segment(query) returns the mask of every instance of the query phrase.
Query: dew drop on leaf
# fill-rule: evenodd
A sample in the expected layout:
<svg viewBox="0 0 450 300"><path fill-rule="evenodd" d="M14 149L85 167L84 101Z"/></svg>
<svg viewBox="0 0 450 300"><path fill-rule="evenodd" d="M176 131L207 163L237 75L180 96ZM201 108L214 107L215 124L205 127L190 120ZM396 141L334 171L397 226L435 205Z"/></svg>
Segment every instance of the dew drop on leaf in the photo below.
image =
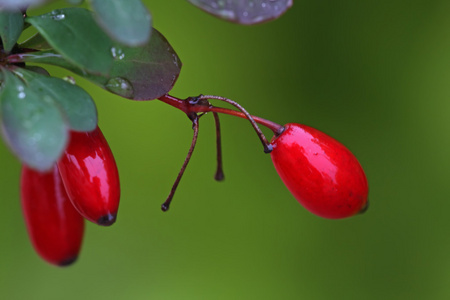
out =
<svg viewBox="0 0 450 300"><path fill-rule="evenodd" d="M24 99L26 97L26 93L24 92L24 88L23 86L19 86L17 87L18 93L18 98L20 99Z"/></svg>
<svg viewBox="0 0 450 300"><path fill-rule="evenodd" d="M61 20L65 19L65 15L62 11L58 10L55 10L51 12L50 17L53 19L58 21Z"/></svg>
<svg viewBox="0 0 450 300"><path fill-rule="evenodd" d="M70 83L74 85L76 84L76 80L71 76L66 76L62 78L63 80Z"/></svg>
<svg viewBox="0 0 450 300"><path fill-rule="evenodd" d="M132 85L127 79L120 77L117 77L110 79L105 86L107 90L120 96L127 98L133 98L134 92L133 86Z"/></svg>
<svg viewBox="0 0 450 300"><path fill-rule="evenodd" d="M111 53L114 59L116 59L121 60L125 58L125 54L122 49L114 47L111 48Z"/></svg>

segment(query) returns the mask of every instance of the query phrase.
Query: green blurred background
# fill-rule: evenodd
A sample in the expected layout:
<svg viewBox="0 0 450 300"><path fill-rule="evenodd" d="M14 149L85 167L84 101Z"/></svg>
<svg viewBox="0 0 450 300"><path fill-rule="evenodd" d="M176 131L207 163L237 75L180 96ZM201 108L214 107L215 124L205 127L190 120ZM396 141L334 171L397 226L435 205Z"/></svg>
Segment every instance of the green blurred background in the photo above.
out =
<svg viewBox="0 0 450 300"><path fill-rule="evenodd" d="M252 113L280 123L299 122L318 128L343 142L360 159L369 180L371 206L367 214L343 220L326 220L312 215L299 205L280 180L251 127L245 120L224 116L222 120L226 180L219 184L212 179L215 169L215 142L213 117L209 115L202 118L198 145L169 213L162 213L159 206L165 199L186 155L192 137L191 122L180 112L158 101L134 102L114 96L77 77L79 83L93 95L99 110L99 123L115 155L121 175L122 195L118 222L109 229L88 224L82 252L77 263L63 270L48 265L35 254L27 237L19 202L19 163L0 142L0 299L379 299L450 299L450 222L448 218L450 186L450 1L413 1L299 1L279 20L252 27L244 27L216 19L184 1L148 0L146 4L152 12L155 27L167 37L183 62L183 69L171 94L183 98L201 93L222 95L236 100ZM52 75L65 76L67 72L51 67Z"/></svg>

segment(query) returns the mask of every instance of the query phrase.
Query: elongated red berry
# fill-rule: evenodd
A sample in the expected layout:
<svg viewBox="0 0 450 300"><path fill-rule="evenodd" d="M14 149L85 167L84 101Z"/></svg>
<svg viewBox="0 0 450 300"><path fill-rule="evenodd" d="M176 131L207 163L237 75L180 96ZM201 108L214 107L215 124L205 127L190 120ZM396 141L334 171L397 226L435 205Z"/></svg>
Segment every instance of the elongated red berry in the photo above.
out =
<svg viewBox="0 0 450 300"><path fill-rule="evenodd" d="M120 195L119 176L115 160L107 142L98 126L93 132L71 132L69 144L62 157L58 163L58 167L67 192L73 204L80 214L89 220L100 225L107 226L112 225L116 219L119 203Z"/></svg>
<svg viewBox="0 0 450 300"><path fill-rule="evenodd" d="M60 175L56 166L51 171L44 173L39 172L24 166L22 169L21 180L21 202L26 225L30 239L36 251L45 261L58 266L64 266L69 265L75 261L79 254L82 242L84 230L84 219L76 210L71 203L63 185Z"/></svg>
<svg viewBox="0 0 450 300"><path fill-rule="evenodd" d="M342 144L319 130L300 124L292 123L285 125L285 130L278 136L273 138L271 142L273 149L271 157L275 167L282 180L293 195L307 210L321 217L335 219L349 217L363 211L367 208L368 184L364 171L354 155Z"/></svg>

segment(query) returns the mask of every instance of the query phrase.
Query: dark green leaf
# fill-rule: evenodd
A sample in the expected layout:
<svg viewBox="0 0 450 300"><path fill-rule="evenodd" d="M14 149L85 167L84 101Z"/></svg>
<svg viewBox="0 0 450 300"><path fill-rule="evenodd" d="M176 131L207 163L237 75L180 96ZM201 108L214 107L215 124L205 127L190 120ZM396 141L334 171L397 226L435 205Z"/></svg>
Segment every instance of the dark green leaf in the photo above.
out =
<svg viewBox="0 0 450 300"><path fill-rule="evenodd" d="M48 44L47 40L39 33L37 33L19 45L20 48L24 48L40 50L48 50L53 48Z"/></svg>
<svg viewBox="0 0 450 300"><path fill-rule="evenodd" d="M4 49L8 54L12 50L22 32L24 24L23 17L22 13L19 10L5 11L0 10L0 36L2 40Z"/></svg>
<svg viewBox="0 0 450 300"><path fill-rule="evenodd" d="M3 71L4 81L0 96L0 105L1 123L5 140L22 162L29 166L38 170L44 171L50 169L59 158L64 150L68 140L68 131L66 123L60 111L53 101L50 96L44 97L31 89L21 80L8 71Z"/></svg>
<svg viewBox="0 0 450 300"><path fill-rule="evenodd" d="M37 66L26 66L26 68L27 70L35 72L41 74L41 75L50 76L50 75L47 70L41 67Z"/></svg>
<svg viewBox="0 0 450 300"><path fill-rule="evenodd" d="M79 8L68 8L64 9L56 10L50 13L39 16L26 18L26 21L33 25L55 50L68 60L78 67L85 69L94 74L107 74L111 67L113 62L113 58L111 52L112 42L109 38L98 26L93 18L92 13L85 9Z"/></svg>
<svg viewBox="0 0 450 300"><path fill-rule="evenodd" d="M153 29L153 33L150 41L144 47L125 47L117 46L112 48L113 57L115 57L113 66L108 75L100 76L91 73L87 70L76 67L66 60L59 54L52 51L46 51L24 54L20 54L10 57L15 62L23 61L26 62L45 63L60 66L80 75L108 90L123 97L136 100L148 100L155 99L169 92L172 88L179 74L181 67L181 63L177 55L168 42L157 30Z"/></svg>
<svg viewBox="0 0 450 300"><path fill-rule="evenodd" d="M51 97L59 106L68 120L71 129L77 131L91 131L95 129L97 125L97 112L96 107L92 99L88 93L78 86L61 79L42 75L34 72L17 68L14 72L25 80L29 88L42 97Z"/></svg>
<svg viewBox="0 0 450 300"><path fill-rule="evenodd" d="M29 6L36 6L44 3L49 1L43 0L0 0L0 6L8 10L15 9L21 9L25 8Z"/></svg>
<svg viewBox="0 0 450 300"><path fill-rule="evenodd" d="M209 13L225 20L246 25L250 25L265 22L279 17L292 6L294 0L214 0L187 0L191 3Z"/></svg>
<svg viewBox="0 0 450 300"><path fill-rule="evenodd" d="M91 6L95 12L94 16L100 25L110 37L118 42L128 46L139 46L147 43L151 35L152 23L151 16L147 9L140 0L117 0L113 1L109 0L91 0Z"/></svg>

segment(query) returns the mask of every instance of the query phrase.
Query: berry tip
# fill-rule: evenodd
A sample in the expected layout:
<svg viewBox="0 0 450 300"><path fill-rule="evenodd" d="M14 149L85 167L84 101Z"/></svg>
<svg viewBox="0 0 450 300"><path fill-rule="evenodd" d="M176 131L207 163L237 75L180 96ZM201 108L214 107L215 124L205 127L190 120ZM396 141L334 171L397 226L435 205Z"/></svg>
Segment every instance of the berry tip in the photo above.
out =
<svg viewBox="0 0 450 300"><path fill-rule="evenodd" d="M66 267L71 265L77 260L78 256L74 256L72 257L71 257L60 262L58 264L59 267Z"/></svg>
<svg viewBox="0 0 450 300"><path fill-rule="evenodd" d="M164 212L168 211L169 209L169 205L165 203L164 202L161 206L161 210Z"/></svg>
<svg viewBox="0 0 450 300"><path fill-rule="evenodd" d="M216 181L223 181L225 177L223 172L218 172L214 175L216 176L214 177Z"/></svg>
<svg viewBox="0 0 450 300"><path fill-rule="evenodd" d="M264 147L264 153L271 153L273 150L273 146L270 144L266 144Z"/></svg>
<svg viewBox="0 0 450 300"><path fill-rule="evenodd" d="M365 204L358 213L358 214L362 214L366 212L368 210L369 206L369 200L367 200L367 202Z"/></svg>
<svg viewBox="0 0 450 300"><path fill-rule="evenodd" d="M102 216L97 220L97 224L103 226L110 226L115 223L117 215L118 214L112 214L108 213L107 215Z"/></svg>

